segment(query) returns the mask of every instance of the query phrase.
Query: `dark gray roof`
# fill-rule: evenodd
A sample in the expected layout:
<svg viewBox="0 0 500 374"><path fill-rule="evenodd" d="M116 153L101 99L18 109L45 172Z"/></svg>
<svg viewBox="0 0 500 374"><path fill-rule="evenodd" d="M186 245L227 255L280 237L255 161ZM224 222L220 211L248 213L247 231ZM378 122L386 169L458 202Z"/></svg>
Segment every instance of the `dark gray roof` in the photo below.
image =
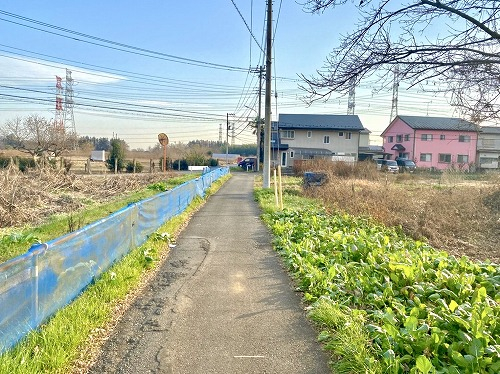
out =
<svg viewBox="0 0 500 374"><path fill-rule="evenodd" d="M370 145L366 146L360 146L359 148L359 152L372 152L370 153L377 152L383 152L384 150L385 149L381 146L377 145Z"/></svg>
<svg viewBox="0 0 500 374"><path fill-rule="evenodd" d="M460 131L477 131L478 127L474 124L468 121L459 118L437 117L417 116L413 116L399 115L398 117L413 129L418 130L420 129L425 130L437 130Z"/></svg>
<svg viewBox="0 0 500 374"><path fill-rule="evenodd" d="M498 134L500 134L500 126L482 126L480 131L482 132L480 133Z"/></svg>
<svg viewBox="0 0 500 374"><path fill-rule="evenodd" d="M279 129L315 129L332 130L363 131L364 129L358 116L356 115L338 115L316 114L279 114Z"/></svg>

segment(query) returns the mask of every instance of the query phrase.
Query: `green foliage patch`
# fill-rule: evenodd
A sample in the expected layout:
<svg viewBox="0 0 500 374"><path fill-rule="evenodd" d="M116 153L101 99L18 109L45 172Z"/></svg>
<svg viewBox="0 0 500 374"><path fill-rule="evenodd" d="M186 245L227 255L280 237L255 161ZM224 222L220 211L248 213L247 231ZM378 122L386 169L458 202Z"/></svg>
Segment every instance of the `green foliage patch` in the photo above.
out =
<svg viewBox="0 0 500 374"><path fill-rule="evenodd" d="M310 202L299 204L297 196L285 196L286 206L295 208L277 212L272 206L272 196L265 189L255 193L265 210L263 217L275 235L274 247L284 258L306 300L312 304L311 316L323 329L320 338L333 353L336 372L343 373L359 372L374 373L500 373L500 266L490 263L475 263L465 258L457 258L436 250L425 243L408 238L396 230L373 223L368 219L355 217L345 214L328 214Z"/></svg>

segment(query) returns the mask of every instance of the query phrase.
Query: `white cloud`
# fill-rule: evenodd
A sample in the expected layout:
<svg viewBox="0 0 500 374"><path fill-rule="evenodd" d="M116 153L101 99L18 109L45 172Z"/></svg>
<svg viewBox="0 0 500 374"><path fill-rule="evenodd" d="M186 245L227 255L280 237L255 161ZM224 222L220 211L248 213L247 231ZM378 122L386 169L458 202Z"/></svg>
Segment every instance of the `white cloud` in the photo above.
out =
<svg viewBox="0 0 500 374"><path fill-rule="evenodd" d="M0 84L7 84L12 85L14 81L16 86L25 85L31 85L43 82L45 83L47 79L54 79L55 83L55 76L66 77L66 69L72 70L72 77L75 82L93 84L104 84L115 83L126 79L121 76L103 72L99 72L68 65L27 58L20 58L13 55L2 55L0 58Z"/></svg>

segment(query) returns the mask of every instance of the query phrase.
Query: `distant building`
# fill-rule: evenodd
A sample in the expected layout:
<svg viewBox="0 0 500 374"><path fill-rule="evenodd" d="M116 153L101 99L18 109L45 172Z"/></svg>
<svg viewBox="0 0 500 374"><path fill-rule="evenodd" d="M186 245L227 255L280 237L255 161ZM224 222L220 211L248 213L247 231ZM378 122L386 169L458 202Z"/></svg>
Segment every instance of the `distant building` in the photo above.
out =
<svg viewBox="0 0 500 374"><path fill-rule="evenodd" d="M382 134L384 151L393 159L400 157L411 159L421 168L432 168L442 170L454 167L465 169L476 163L476 151L478 139L479 127L471 122L458 118L431 117L421 116L408 116L400 115L395 118Z"/></svg>
<svg viewBox="0 0 500 374"><path fill-rule="evenodd" d="M272 134L271 141L272 159L274 164L279 164L283 167L293 166L294 160L305 160L321 158L330 160L357 161L362 133L366 132L357 115L300 114L279 114L279 121L272 123Z"/></svg>
<svg viewBox="0 0 500 374"><path fill-rule="evenodd" d="M227 159L227 161L230 165L231 164L237 163L241 158L242 157L238 154L215 153L214 153L212 154L212 158L222 162L225 163Z"/></svg>
<svg viewBox="0 0 500 374"><path fill-rule="evenodd" d="M482 126L479 134L477 147L477 151L478 167L485 169L500 169L500 127L488 126Z"/></svg>

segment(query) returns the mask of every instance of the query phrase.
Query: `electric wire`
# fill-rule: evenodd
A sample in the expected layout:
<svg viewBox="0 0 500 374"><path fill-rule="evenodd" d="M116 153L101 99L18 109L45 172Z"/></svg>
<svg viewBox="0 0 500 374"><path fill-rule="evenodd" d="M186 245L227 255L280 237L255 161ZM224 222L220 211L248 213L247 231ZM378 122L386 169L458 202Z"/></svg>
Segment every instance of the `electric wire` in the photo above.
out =
<svg viewBox="0 0 500 374"><path fill-rule="evenodd" d="M0 9L0 14L16 19L48 28L57 30L65 33L70 34L66 35L13 21L5 18L0 18L0 20L39 31L81 42L137 55L191 65L203 67L233 71L247 71L246 68L237 67L198 60L177 56L160 52L138 47L98 37L68 29L53 25L4 11ZM75 35L84 38L91 39L87 40L76 38L70 35ZM96 42L90 41L95 40Z"/></svg>

